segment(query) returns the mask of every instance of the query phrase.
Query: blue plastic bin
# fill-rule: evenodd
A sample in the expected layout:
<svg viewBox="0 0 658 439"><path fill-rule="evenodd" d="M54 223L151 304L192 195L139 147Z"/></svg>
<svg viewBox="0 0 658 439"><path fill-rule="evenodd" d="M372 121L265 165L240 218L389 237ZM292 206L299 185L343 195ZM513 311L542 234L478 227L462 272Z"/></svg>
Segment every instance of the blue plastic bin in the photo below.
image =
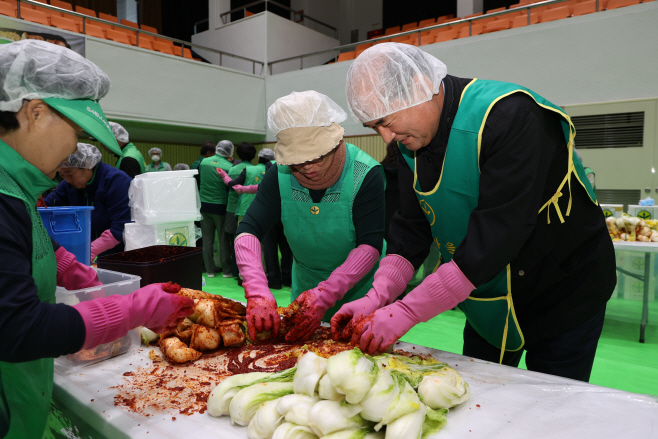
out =
<svg viewBox="0 0 658 439"><path fill-rule="evenodd" d="M86 265L90 265L91 252L90 248L91 242L91 211L95 208L91 206L67 206L65 207L59 207L37 208L40 214L44 225L49 235L69 252L74 254L78 261Z"/></svg>

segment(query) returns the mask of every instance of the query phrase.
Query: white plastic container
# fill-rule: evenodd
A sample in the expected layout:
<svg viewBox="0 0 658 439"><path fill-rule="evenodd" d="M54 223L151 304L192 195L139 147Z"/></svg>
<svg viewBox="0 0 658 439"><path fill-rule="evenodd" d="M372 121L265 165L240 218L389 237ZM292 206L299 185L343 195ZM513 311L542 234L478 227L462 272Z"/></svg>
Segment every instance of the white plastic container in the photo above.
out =
<svg viewBox="0 0 658 439"><path fill-rule="evenodd" d="M131 208L131 217L134 222L148 225L178 222L186 222L197 221L201 219L200 209L201 205L196 181L194 177L199 170L184 170L186 171L154 172L142 174L135 177L131 183L129 190L129 204Z"/></svg>
<svg viewBox="0 0 658 439"><path fill-rule="evenodd" d="M617 254L617 262L618 266L631 273L644 276L645 272L645 263L646 261L644 252L619 251ZM642 301L644 294L644 281L626 275L619 272L617 274L619 284L623 283L623 289L617 293L627 300ZM651 254L650 258L649 281L649 290L648 301L653 302L655 298L656 279L655 276L655 254ZM638 246L643 245L638 242Z"/></svg>
<svg viewBox="0 0 658 439"><path fill-rule="evenodd" d="M125 251L127 251L157 245L169 245L195 247L197 238L200 234L194 224L194 222L179 222L175 223L159 224L150 225L134 223L129 223L125 224L124 233Z"/></svg>
<svg viewBox="0 0 658 439"><path fill-rule="evenodd" d="M648 206L632 205L628 205L628 215L632 216L647 220L647 219L651 220L656 219L657 210L655 206Z"/></svg>
<svg viewBox="0 0 658 439"><path fill-rule="evenodd" d="M623 204L600 204L601 209L602 208L604 215L606 218L611 217L620 218L623 212Z"/></svg>
<svg viewBox="0 0 658 439"><path fill-rule="evenodd" d="M69 305L75 305L79 303L101 297L111 296L116 294L125 295L129 294L140 288L140 277L138 276L100 269L96 269L100 281L104 285L77 290L69 291L58 286L56 290L56 303L63 303ZM135 347L139 347L140 341L139 327L132 330L124 337L113 342L104 344L92 349L83 350L76 353L58 357L54 360L58 366L73 369L96 363L126 352Z"/></svg>

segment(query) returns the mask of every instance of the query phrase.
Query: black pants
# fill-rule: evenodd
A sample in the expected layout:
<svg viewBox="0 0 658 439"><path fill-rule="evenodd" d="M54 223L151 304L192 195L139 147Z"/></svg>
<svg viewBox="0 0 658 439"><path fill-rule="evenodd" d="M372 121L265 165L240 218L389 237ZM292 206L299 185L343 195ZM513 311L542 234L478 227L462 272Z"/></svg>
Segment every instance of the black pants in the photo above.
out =
<svg viewBox="0 0 658 439"><path fill-rule="evenodd" d="M278 284L282 283L287 285L291 285L292 274L291 274L293 258L292 252L283 231L282 223L278 221L263 238L263 247L267 278L271 283ZM279 266L279 249L281 253L281 263Z"/></svg>
<svg viewBox="0 0 658 439"><path fill-rule="evenodd" d="M524 351L527 351L525 360L528 370L589 382L591 372L597 346L602 330L605 314L605 307L588 321L567 332L539 342L524 345L524 349L514 352L505 352L502 363L509 366L517 367ZM467 321L464 330L464 340L463 355L480 359L494 363L498 363L500 359L500 349L490 344L474 330L474 329Z"/></svg>

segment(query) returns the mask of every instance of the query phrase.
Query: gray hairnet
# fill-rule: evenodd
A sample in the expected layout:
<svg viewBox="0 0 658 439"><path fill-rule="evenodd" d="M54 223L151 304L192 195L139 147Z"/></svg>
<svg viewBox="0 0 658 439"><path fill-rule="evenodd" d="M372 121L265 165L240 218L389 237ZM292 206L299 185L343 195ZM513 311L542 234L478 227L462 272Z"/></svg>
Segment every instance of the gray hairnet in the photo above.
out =
<svg viewBox="0 0 658 439"><path fill-rule="evenodd" d="M396 112L431 100L434 95L439 93L442 80L447 74L447 66L436 58L412 45L395 43L383 43L367 48L352 64L347 72L346 91L348 106L353 116L360 122L367 122L379 119Z"/></svg>
<svg viewBox="0 0 658 439"><path fill-rule="evenodd" d="M267 118L269 128L275 135L284 130L289 128L310 127L327 127L334 123L339 124L348 118L346 112L329 97L313 90L299 92L294 92L278 99L268 108Z"/></svg>
<svg viewBox="0 0 658 439"><path fill-rule="evenodd" d="M162 157L162 151L160 148L154 147L155 148L151 148L148 153L149 155L150 156L156 154Z"/></svg>
<svg viewBox="0 0 658 439"><path fill-rule="evenodd" d="M110 79L98 66L70 49L47 42L29 39L0 45L0 111L17 112L22 106L24 100L52 98L98 100L106 95L110 87Z"/></svg>
<svg viewBox="0 0 658 439"><path fill-rule="evenodd" d="M273 150L269 148L264 148L259 151L258 156L260 158L264 158L268 160L275 160L275 154Z"/></svg>
<svg viewBox="0 0 658 439"><path fill-rule="evenodd" d="M113 122L109 122L112 132L114 135L117 141L124 143L129 143L129 134L125 128L121 125L117 123Z"/></svg>
<svg viewBox="0 0 658 439"><path fill-rule="evenodd" d="M60 164L60 168L70 168L93 169L101 160L102 156L100 151L93 145L82 143L77 143L77 151L69 156L66 162Z"/></svg>
<svg viewBox="0 0 658 439"><path fill-rule="evenodd" d="M190 166L186 164L182 163L179 163L174 166L174 170L189 170L190 168Z"/></svg>
<svg viewBox="0 0 658 439"><path fill-rule="evenodd" d="M228 140L221 140L216 146L216 154L226 158L233 156L234 148L234 146L232 142Z"/></svg>

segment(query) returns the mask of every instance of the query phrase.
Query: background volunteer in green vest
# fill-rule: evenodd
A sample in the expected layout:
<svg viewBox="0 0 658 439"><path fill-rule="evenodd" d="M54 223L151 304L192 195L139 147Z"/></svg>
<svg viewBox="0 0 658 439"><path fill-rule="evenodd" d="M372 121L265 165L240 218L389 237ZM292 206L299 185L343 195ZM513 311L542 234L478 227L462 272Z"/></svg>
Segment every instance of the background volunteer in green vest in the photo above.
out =
<svg viewBox="0 0 658 439"><path fill-rule="evenodd" d="M136 146L129 141L129 134L125 128L119 124L114 122L109 122L112 131L121 149L121 155L119 156L115 167L123 171L132 178L146 172L146 164L143 156Z"/></svg>
<svg viewBox="0 0 658 439"><path fill-rule="evenodd" d="M154 147L149 150L149 155L151 158L152 163L149 164L146 169L146 172L157 172L172 171L171 167L168 162L161 161L162 155L162 149Z"/></svg>
<svg viewBox="0 0 658 439"><path fill-rule="evenodd" d="M291 249L283 232L283 227L280 220L267 232L262 240L263 252L263 260L267 277L268 285L270 289L281 289L284 285L290 287L292 282L292 265L293 261ZM238 178L227 182L226 177L221 170L220 173L227 183L227 185L241 195L239 209L246 213L247 208L252 202L262 180L256 182L254 177L254 184L247 182L247 175L246 170L243 170ZM263 148L258 153L258 163L265 165L265 173L275 162L275 154L273 150L268 148ZM251 196L244 203L242 194ZM279 252L281 256L281 261L279 264Z"/></svg>
<svg viewBox="0 0 658 439"><path fill-rule="evenodd" d="M220 175L217 173L217 169L229 170L232 165L228 158L233 156L234 145L229 140L222 140L216 146L214 155L203 159L199 167L201 211L202 217L201 224L203 245L204 263L207 276L211 278L215 276L216 269L213 251L216 235L221 236L224 226L228 196L228 190ZM231 273L231 266L229 246L220 244L219 251L222 271Z"/></svg>
<svg viewBox="0 0 658 439"><path fill-rule="evenodd" d="M72 255L54 246L44 227L36 207L36 199L46 189L54 186L53 179L61 162L77 149L77 136L88 133L117 154L121 152L98 102L109 91L110 81L107 75L93 63L69 49L42 41L25 40L0 46L0 228L0 341L0 437L15 439L41 438L44 433L51 403L55 357L91 348L124 336L132 327L145 326L162 333L192 312L193 300L164 292L161 284L148 285L126 296L116 295L82 302L74 306L55 303L56 282L70 290L100 284L92 272L81 267Z"/></svg>
<svg viewBox="0 0 658 439"><path fill-rule="evenodd" d="M198 169L202 160L208 157L212 157L215 153L216 144L211 142L206 142L201 146L200 151L200 155L198 159L191 165L191 169Z"/></svg>
<svg viewBox="0 0 658 439"><path fill-rule="evenodd" d="M78 142L77 151L69 156L66 161L60 164L59 173L65 179L58 186L56 190L45 198L45 206L93 206L91 213L91 263L98 256L103 256L124 251L123 236L125 224L131 222L131 216L128 193L131 181L130 177L123 172L101 161L101 153L95 146Z"/></svg>
<svg viewBox="0 0 658 439"><path fill-rule="evenodd" d="M220 237L220 245L225 245L229 246L231 265L231 273L224 272L223 277L236 277L239 285L243 285L240 277L236 259L235 250L233 244L239 221L238 206L241 195L231 188L234 186L226 184L229 190L228 194L227 213L223 233ZM236 146L235 150L238 160L233 160L233 165L226 174L219 173L226 183L238 178L242 171L255 167L251 162L256 155L256 150L252 143L242 142ZM251 176L254 171L250 171Z"/></svg>
<svg viewBox="0 0 658 439"><path fill-rule="evenodd" d="M384 232L384 177L379 163L355 146L343 141L344 130L339 124L347 118L345 112L330 98L315 91L296 92L278 99L268 109L268 128L277 136L276 163L267 172L250 207L238 228L235 246L240 272L244 279L248 330L252 340L258 332L271 330L276 337L280 323L275 299L270 291L261 262L261 240L277 222L281 221L294 257L291 296L300 306L292 321L293 328L285 335L289 341L306 339L315 332L323 319L328 320L342 304L362 297L369 289L381 254L385 251Z"/></svg>
<svg viewBox="0 0 658 439"><path fill-rule="evenodd" d="M400 149L398 158L401 207L391 221L388 254L367 297L340 310L331 324L337 335L342 324L353 316L357 324L352 339L367 353L384 350L417 324L457 306L466 314L463 355L516 366L525 349L527 369L588 381L605 314L605 306L616 284L614 251L602 214L573 149L574 127L562 110L529 90L510 83L446 76L447 68L441 61L413 46L385 42L364 51L349 68L346 85L347 101L356 119L375 130L386 142L397 141ZM413 272L427 256L431 245L438 245L444 263L403 299L391 303L402 293Z"/></svg>

